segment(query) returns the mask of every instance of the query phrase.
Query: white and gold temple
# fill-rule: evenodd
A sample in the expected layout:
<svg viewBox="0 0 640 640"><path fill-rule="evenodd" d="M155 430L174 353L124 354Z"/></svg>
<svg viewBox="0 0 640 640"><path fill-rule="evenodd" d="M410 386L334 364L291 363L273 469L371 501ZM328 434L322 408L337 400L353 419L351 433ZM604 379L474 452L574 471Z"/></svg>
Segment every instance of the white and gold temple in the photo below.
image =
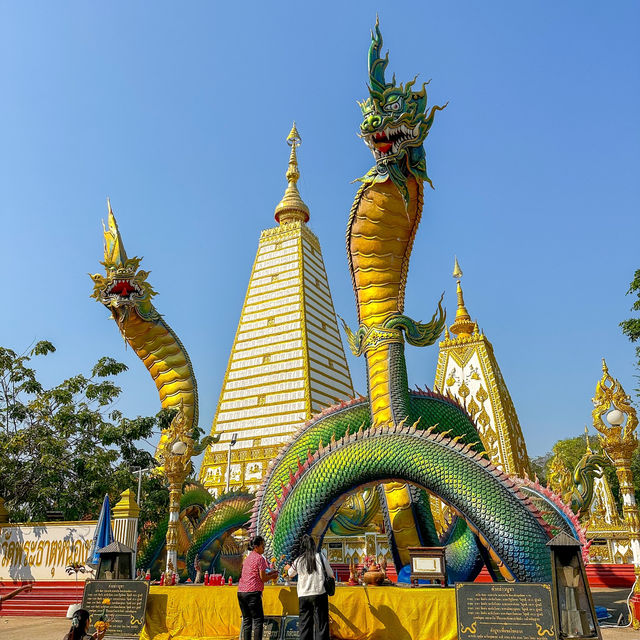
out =
<svg viewBox="0 0 640 640"><path fill-rule="evenodd" d="M494 354L492 344L471 318L465 306L461 284L462 271L456 257L453 274L457 282L457 308L454 322L445 333L445 339L439 343L439 352L434 387L443 393L448 393L460 400L477 423L480 436L491 460L499 469L522 477L529 472L529 460L517 413Z"/></svg>
<svg viewBox="0 0 640 640"><path fill-rule="evenodd" d="M231 450L230 488L247 487L250 491L257 488L270 461L294 431L322 409L354 396L353 387L337 323L319 241L308 227L309 209L300 196L297 186L299 175L296 151L301 138L294 124L287 141L291 148L287 177L288 184L284 196L275 209L276 227L262 231L212 427L212 434L221 438L206 451L199 478L215 496L224 490L227 483L227 456ZM230 446L235 435L237 444Z"/></svg>

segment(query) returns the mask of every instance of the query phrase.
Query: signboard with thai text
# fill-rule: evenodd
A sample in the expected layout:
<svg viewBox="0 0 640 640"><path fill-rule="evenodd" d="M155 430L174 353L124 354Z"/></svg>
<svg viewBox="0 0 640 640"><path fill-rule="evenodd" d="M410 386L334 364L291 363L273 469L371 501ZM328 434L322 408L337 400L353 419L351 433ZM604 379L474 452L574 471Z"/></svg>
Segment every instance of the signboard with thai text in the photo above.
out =
<svg viewBox="0 0 640 640"><path fill-rule="evenodd" d="M69 574L65 568L75 565L88 569L85 565L92 540L96 521L87 522L63 522L16 524L4 524L0 526L0 581L26 581L61 580L76 581L76 573L71 569ZM77 580L84 580L92 574L77 572Z"/></svg>
<svg viewBox="0 0 640 640"><path fill-rule="evenodd" d="M553 614L551 584L545 583L456 583L456 596L458 631L458 640L556 640L557 636Z"/></svg>
<svg viewBox="0 0 640 640"><path fill-rule="evenodd" d="M299 616L295 615L285 616L283 622L282 629L281 638L280 640L299 640Z"/></svg>
<svg viewBox="0 0 640 640"><path fill-rule="evenodd" d="M83 597L82 606L90 612L90 633L94 631L96 622L102 619L107 625L105 638L138 638L142 630L145 620L145 612L149 588L147 581L123 580L91 580L86 582Z"/></svg>

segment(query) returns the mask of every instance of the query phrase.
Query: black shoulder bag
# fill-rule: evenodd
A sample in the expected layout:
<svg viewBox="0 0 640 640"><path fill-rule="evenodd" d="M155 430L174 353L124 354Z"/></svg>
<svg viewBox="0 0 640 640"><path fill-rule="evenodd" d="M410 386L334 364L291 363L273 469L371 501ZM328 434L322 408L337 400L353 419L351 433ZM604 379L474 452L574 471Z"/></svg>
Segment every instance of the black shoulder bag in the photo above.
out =
<svg viewBox="0 0 640 640"><path fill-rule="evenodd" d="M325 591L328 596L333 596L335 593L336 584L335 586L335 578L329 576L326 569L325 564L325 560L322 554L319 553L320 558L324 577L323 584Z"/></svg>

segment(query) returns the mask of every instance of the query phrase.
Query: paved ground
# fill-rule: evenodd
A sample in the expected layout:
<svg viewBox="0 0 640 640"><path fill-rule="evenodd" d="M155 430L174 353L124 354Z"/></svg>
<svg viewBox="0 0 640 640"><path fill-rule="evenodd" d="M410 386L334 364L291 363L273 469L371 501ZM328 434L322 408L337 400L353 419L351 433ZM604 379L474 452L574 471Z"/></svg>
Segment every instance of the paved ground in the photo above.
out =
<svg viewBox="0 0 640 640"><path fill-rule="evenodd" d="M611 613L613 617L602 624L615 624L620 614L623 614L626 623L629 613L626 601L630 593L630 589L592 588L592 593L595 606L605 606Z"/></svg>
<svg viewBox="0 0 640 640"><path fill-rule="evenodd" d="M5 640L23 640L27 639L50 640L61 640L69 629L70 625L68 620L60 618L24 617L6 617L0 616L0 639ZM629 594L629 589L601 589L595 588L593 592L595 606L604 606L612 612L612 618L603 624L615 624L620 614L624 615L625 624L628 619L628 610L626 604L626 599ZM628 628L602 626L602 632L603 640L637 640L640 636L639 632Z"/></svg>
<svg viewBox="0 0 640 640"><path fill-rule="evenodd" d="M59 618L25 617L19 616L8 616L4 617L0 617L0 637L3 640L24 640L28 639L49 640L62 640L64 636L68 631L70 627L70 623L68 619Z"/></svg>

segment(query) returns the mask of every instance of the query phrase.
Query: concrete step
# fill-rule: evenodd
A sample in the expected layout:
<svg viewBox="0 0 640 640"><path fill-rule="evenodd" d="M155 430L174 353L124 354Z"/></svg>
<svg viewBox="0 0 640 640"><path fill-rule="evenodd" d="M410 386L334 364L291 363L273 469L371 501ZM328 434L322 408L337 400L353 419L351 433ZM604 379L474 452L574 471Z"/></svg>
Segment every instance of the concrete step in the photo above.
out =
<svg viewBox="0 0 640 640"><path fill-rule="evenodd" d="M85 582L72 583L66 582L41 582L39 583L31 583L32 589L24 591L12 598L0 603L0 615L13 616L38 616L65 617L69 605L81 602ZM5 595L12 592L22 584L16 583L2 583L0 587L0 595Z"/></svg>

